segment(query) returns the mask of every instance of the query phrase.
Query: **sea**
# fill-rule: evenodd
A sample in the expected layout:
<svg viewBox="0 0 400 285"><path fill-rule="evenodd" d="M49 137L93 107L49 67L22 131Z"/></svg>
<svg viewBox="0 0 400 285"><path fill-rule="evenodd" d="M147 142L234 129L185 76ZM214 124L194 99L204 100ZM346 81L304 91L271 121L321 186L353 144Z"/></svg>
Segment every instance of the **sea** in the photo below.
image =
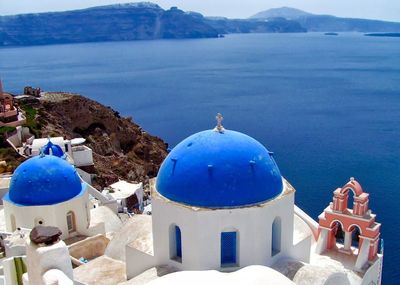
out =
<svg viewBox="0 0 400 285"><path fill-rule="evenodd" d="M327 36L320 33L300 34L237 34L215 39L171 40L93 43L4 48L0 48L0 75L6 90L19 94L27 84L48 91L61 91L76 92L110 106L124 116L131 116L144 130L165 140L171 148L189 135L202 130L214 128L216 113L222 112L224 128L243 132L257 139L273 152L281 172L296 189L296 204L316 219L332 199L332 192L354 177L370 195L370 206L378 222L382 223L381 236L384 240L384 267L383 284L400 284L400 195L400 38L368 37L358 33L344 33L337 36Z"/></svg>

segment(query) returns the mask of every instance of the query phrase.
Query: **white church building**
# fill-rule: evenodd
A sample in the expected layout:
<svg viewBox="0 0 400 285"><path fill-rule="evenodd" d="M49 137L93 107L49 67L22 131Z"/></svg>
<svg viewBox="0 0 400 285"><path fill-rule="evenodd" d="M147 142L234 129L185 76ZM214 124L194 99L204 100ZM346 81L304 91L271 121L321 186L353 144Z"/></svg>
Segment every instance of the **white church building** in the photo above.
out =
<svg viewBox="0 0 400 285"><path fill-rule="evenodd" d="M61 239L66 239L81 234L90 236L99 233L104 233L100 225L96 228L90 228L90 210L92 207L89 203L88 183L82 181L74 167L64 159L54 155L46 155L43 153L39 155L29 159L17 168L12 177L8 193L3 197L3 201L6 229L9 232L13 232L20 228L31 229L38 225L47 226L57 226L62 232Z"/></svg>
<svg viewBox="0 0 400 285"><path fill-rule="evenodd" d="M152 200L154 252L160 262L173 265L182 270L201 270L212 269L231 270L253 264L271 265L276 259L283 255L302 260L309 259L309 251L300 243L293 246L294 189L281 176L278 168L270 153L257 141L241 133L227 130L222 132L209 130L191 136L178 145L170 154L162 166L158 176Z"/></svg>
<svg viewBox="0 0 400 285"><path fill-rule="evenodd" d="M214 129L199 132L183 140L166 157L151 188L152 215L133 215L120 229L113 231L103 256L97 257L73 270L66 245L61 241L51 246L26 244L28 272L23 275L30 284L47 285L56 280L61 284L97 284L97 275L107 271L99 261L118 259L112 262L123 267L124 283L111 283L120 285L143 284L171 284L222 284L329 285L381 285L383 250L378 250L381 243L380 226L369 207L369 195L354 178L333 192L333 201L321 212L318 223L295 205L295 189L281 174L272 153L256 140L242 133L224 129L218 115L218 124ZM92 236L97 229L91 229L88 185L80 179L74 167L62 158L52 155L41 154L26 161L17 168L12 178L9 191L3 199L6 227L10 233L19 228L31 229L38 225L58 227L62 232L62 240L80 233ZM88 282L75 279L74 274L81 272L83 267L84 277L92 277L94 281ZM56 268L58 277L44 278L44 272L51 272ZM162 269L168 274L164 276L155 275L150 279L151 272L158 272ZM42 281L35 283L35 272L40 269L43 274L36 277ZM120 259L113 252L112 248L118 248L117 252L125 257ZM349 196L353 192L353 205L349 205ZM40 259L40 266L34 261Z"/></svg>
<svg viewBox="0 0 400 285"><path fill-rule="evenodd" d="M216 270L222 272L232 272L254 265L269 266L290 278L297 284L380 284L382 256L366 242L358 249L354 248L347 252L340 252L340 243L336 247L335 236L339 233L334 224L322 227L294 204L295 189L281 175L272 153L256 140L242 133L224 129L219 115L217 128L197 133L185 139L172 150L162 164L152 190L152 203L151 234L140 242L133 242L126 247L126 262L128 279L133 278L151 267L166 266L182 271ZM191 274L178 272L171 274L179 281L183 281ZM379 225L374 221L370 225L379 241ZM162 278L154 284L167 284L172 281L171 276ZM353 262L363 247L363 253L357 262ZM193 273L192 278L201 278L201 274ZM354 216L358 213L346 212L350 216ZM352 233L355 227L353 223L353 229L344 231ZM358 239L366 238L359 233ZM338 221L342 218L338 217L331 220ZM321 229L324 233L319 241ZM349 185L346 189L354 190ZM344 242L349 245L349 239Z"/></svg>

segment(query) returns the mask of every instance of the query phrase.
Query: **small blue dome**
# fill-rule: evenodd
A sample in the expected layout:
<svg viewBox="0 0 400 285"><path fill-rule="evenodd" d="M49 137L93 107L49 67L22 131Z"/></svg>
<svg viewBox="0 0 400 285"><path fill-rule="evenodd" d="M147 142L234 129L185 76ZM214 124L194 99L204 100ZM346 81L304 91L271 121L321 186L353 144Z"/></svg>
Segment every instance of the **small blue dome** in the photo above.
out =
<svg viewBox="0 0 400 285"><path fill-rule="evenodd" d="M271 154L264 146L254 139L242 133L226 130L222 132L207 130L190 136L177 145L169 154L162 164L158 174L156 186L159 193L165 197L173 201L193 206L213 208L224 208L237 207L261 203L277 196L282 192L283 186L281 174Z"/></svg>
<svg viewBox="0 0 400 285"><path fill-rule="evenodd" d="M61 147L58 145L53 144L50 139L49 139L48 143L42 148L42 152L47 155L53 155L59 157L63 157L64 155L64 153Z"/></svg>
<svg viewBox="0 0 400 285"><path fill-rule="evenodd" d="M63 159L52 155L40 155L29 159L23 163L15 170L10 183L10 188L4 199L15 204L26 206L51 205L63 202L83 193L85 188L76 172L75 168Z"/></svg>

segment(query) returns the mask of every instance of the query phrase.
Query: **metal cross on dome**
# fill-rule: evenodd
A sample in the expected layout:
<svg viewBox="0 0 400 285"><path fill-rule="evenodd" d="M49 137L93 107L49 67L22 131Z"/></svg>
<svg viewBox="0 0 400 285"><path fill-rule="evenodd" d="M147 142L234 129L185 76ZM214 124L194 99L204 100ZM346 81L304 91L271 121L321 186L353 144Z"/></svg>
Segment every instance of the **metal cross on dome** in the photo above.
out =
<svg viewBox="0 0 400 285"><path fill-rule="evenodd" d="M217 121L217 125L214 129L214 131L216 131L222 133L226 130L224 128L222 125L223 117L221 113L217 113L216 119Z"/></svg>

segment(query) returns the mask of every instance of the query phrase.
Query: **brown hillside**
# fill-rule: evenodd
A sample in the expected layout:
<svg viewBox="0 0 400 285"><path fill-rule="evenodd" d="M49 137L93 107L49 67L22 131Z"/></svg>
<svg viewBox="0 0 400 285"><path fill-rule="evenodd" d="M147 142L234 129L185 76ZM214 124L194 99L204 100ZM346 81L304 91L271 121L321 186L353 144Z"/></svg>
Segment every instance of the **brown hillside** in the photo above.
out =
<svg viewBox="0 0 400 285"><path fill-rule="evenodd" d="M79 95L60 93L47 93L42 100L28 103L38 111L36 120L41 126L41 136L63 136L68 139L79 137L85 137L87 146L92 147L95 164L95 171L97 175L93 185L103 187L119 178L130 181L145 182L156 175L161 164L167 154L167 144L160 139L147 133L130 118L123 118L116 111L97 102Z"/></svg>

